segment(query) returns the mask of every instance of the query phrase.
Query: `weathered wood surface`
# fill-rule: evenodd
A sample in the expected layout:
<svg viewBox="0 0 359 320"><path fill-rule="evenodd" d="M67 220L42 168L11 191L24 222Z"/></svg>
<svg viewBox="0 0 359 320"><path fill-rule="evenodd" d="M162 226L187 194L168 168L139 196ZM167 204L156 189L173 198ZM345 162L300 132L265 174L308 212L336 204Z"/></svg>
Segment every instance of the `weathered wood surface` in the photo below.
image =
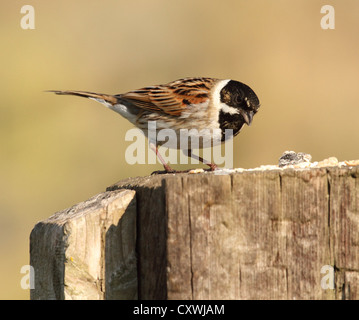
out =
<svg viewBox="0 0 359 320"><path fill-rule="evenodd" d="M359 167L324 168L248 171L227 175L218 175L211 173L189 175L185 174L154 176L128 179L109 187L107 192L92 200L96 209L82 211L82 204L75 208L75 225L70 211L64 211L37 225L31 234L31 263L35 268L35 288L31 298L92 298L191 299L359 299ZM126 197L119 211L124 213L100 223L101 212L111 212L107 203L103 204L101 198L107 194L108 199ZM323 266L331 266L334 271L334 289L322 287L323 275L321 271ZM93 253L96 241L88 239L90 234L100 234L97 254ZM67 270L75 261L81 261L72 272ZM103 272L109 260L113 272ZM129 222L126 227L122 222L126 213ZM78 288L79 282L82 286L79 294L72 288ZM107 232L112 228L111 223L116 226L113 233ZM118 280L112 282L107 279L111 276ZM129 195L128 188L136 192ZM115 283L122 285L112 289ZM119 236L129 230L125 237ZM134 258L136 250L137 264Z"/></svg>
<svg viewBox="0 0 359 320"><path fill-rule="evenodd" d="M137 270L135 250L136 234L136 215L135 192L128 190L120 190L113 192L105 192L94 197L69 209L57 213L48 219L37 224L31 232L30 241L30 265L34 267L35 279L35 289L30 290L30 299L137 299Z"/></svg>

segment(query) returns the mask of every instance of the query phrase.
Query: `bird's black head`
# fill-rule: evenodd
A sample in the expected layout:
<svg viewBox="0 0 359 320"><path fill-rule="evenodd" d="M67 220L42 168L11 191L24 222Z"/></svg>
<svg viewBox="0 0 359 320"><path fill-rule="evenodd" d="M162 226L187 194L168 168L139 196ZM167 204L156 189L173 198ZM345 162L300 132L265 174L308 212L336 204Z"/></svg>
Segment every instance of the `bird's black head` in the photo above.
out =
<svg viewBox="0 0 359 320"><path fill-rule="evenodd" d="M233 136L237 135L244 124L250 125L254 116L260 107L260 103L258 97L250 87L238 81L230 80L222 89L220 92L220 103L219 122L222 133L222 141L223 141L231 137L225 134L227 128L232 131Z"/></svg>
<svg viewBox="0 0 359 320"><path fill-rule="evenodd" d="M251 88L245 84L234 80L230 80L223 88L220 93L220 101L224 104L221 111L225 113L233 114L238 113L242 117L244 122L248 125L250 125L252 121L254 115L258 110L260 106L259 100L257 96Z"/></svg>

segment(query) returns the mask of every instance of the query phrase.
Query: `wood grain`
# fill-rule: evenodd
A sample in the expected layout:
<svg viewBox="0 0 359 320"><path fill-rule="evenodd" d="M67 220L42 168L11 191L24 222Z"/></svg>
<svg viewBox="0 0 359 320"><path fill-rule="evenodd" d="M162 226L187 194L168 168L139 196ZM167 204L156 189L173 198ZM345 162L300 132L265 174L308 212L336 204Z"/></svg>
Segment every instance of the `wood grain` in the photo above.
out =
<svg viewBox="0 0 359 320"><path fill-rule="evenodd" d="M30 291L31 299L132 299L137 298L137 267L135 251L136 206L133 191L127 190L119 190L112 192L105 192L94 197L69 209L57 213L46 220L36 224L30 235L30 264L34 267L35 277L35 288Z"/></svg>
<svg viewBox="0 0 359 320"><path fill-rule="evenodd" d="M92 200L93 205L90 211L87 203L76 208L73 223L71 211L65 211L35 226L31 236L31 260L36 266L35 286L41 287L41 293L33 294L32 298L84 298L105 299L115 298L166 299L359 299L359 167L329 167L325 168L270 170L252 170L226 175L218 175L213 173L195 174L171 174L158 176L131 178L118 182ZM322 281L325 274L321 273L322 266L329 266L333 272L334 289L322 287ZM99 219L104 212L126 212L104 220ZM74 290L57 290L66 283L73 283ZM114 192L115 201L103 202L103 198ZM77 269L72 267L71 258L76 262ZM122 196L127 200L119 201ZM137 262L134 257L136 251Z"/></svg>

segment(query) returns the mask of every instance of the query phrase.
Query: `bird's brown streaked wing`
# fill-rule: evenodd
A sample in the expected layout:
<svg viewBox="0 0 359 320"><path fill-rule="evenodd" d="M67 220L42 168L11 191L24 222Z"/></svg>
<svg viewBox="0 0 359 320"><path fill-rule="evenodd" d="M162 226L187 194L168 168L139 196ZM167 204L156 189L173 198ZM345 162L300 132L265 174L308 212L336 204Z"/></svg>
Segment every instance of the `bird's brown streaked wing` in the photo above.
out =
<svg viewBox="0 0 359 320"><path fill-rule="evenodd" d="M181 115L182 111L186 109L190 105L202 103L208 101L211 89L217 80L218 79L206 78L187 78L185 79L177 80L164 85L148 87L126 93L120 96L125 99L130 100L134 105L147 110L164 112L170 115L177 116Z"/></svg>
<svg viewBox="0 0 359 320"><path fill-rule="evenodd" d="M143 109L154 111L161 111L161 109L151 102L149 94L150 90L150 87L132 91L131 91L127 93L117 95L121 102L121 99L129 101L132 104L136 107Z"/></svg>

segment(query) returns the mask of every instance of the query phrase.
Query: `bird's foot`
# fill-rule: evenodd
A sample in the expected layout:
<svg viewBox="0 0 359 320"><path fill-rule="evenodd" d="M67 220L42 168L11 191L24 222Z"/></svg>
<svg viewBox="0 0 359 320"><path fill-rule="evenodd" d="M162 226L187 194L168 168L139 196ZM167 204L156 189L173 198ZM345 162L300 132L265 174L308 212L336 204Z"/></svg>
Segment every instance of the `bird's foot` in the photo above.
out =
<svg viewBox="0 0 359 320"><path fill-rule="evenodd" d="M152 172L151 175L166 174L183 173L187 173L192 170L191 169L187 170L175 170L171 169L170 171L168 170L160 170Z"/></svg>
<svg viewBox="0 0 359 320"><path fill-rule="evenodd" d="M212 163L207 163L207 164L209 167L209 169L204 170L206 171L214 171L218 169L218 166L216 164Z"/></svg>
<svg viewBox="0 0 359 320"><path fill-rule="evenodd" d="M167 164L163 164L165 170L160 170L152 172L151 175L163 174L176 173L180 172L173 169Z"/></svg>

